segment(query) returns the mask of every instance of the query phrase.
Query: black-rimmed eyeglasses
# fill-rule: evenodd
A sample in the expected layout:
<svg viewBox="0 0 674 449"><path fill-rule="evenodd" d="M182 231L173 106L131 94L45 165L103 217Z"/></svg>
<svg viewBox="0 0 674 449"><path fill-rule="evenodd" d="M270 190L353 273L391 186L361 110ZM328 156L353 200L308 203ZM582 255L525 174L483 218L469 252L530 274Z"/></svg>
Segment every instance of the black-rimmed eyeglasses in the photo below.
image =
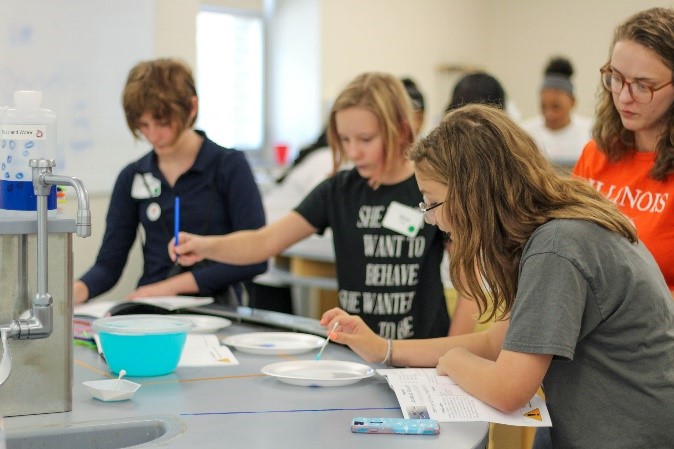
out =
<svg viewBox="0 0 674 449"><path fill-rule="evenodd" d="M424 202L420 202L418 206L418 210L424 213L428 212L440 206L444 203L444 201L442 202L436 203L428 205Z"/></svg>

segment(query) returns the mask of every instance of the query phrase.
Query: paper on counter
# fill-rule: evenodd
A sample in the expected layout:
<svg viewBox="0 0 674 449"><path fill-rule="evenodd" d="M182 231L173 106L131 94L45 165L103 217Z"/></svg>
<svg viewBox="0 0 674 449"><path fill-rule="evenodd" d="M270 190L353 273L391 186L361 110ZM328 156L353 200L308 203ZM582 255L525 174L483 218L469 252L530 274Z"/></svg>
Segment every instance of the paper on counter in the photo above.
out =
<svg viewBox="0 0 674 449"><path fill-rule="evenodd" d="M218 337L214 334L188 334L182 354L177 367L208 367L219 366L238 365L239 363L227 345L221 345Z"/></svg>
<svg viewBox="0 0 674 449"><path fill-rule="evenodd" d="M159 297L146 297L133 300L134 301L140 302L153 305L164 308L170 311L210 304L214 302L214 298L210 297L177 296L161 296Z"/></svg>
<svg viewBox="0 0 674 449"><path fill-rule="evenodd" d="M480 421L497 423L516 426L547 427L552 425L550 417L544 400L536 395L523 407L519 410L510 414L503 413L472 396L460 387L450 377L438 375L435 368L408 368L404 369L380 369L376 371L386 378L390 386L394 391L398 400L405 418L428 418L443 422L463 422Z"/></svg>
<svg viewBox="0 0 674 449"><path fill-rule="evenodd" d="M139 299L133 301L152 305L160 307L170 311L186 308L196 307L213 303L214 299L210 297L174 296L164 296L162 297L147 297ZM116 305L127 301L115 301L108 300L104 301L94 301L74 306L74 315L91 316L97 318L105 317L111 308Z"/></svg>
<svg viewBox="0 0 674 449"><path fill-rule="evenodd" d="M214 334L187 334L185 344L177 367L206 367L219 366L238 365L239 362L228 347L220 344L218 337ZM93 338L96 343L98 352L104 359L100 338L98 334L94 334Z"/></svg>

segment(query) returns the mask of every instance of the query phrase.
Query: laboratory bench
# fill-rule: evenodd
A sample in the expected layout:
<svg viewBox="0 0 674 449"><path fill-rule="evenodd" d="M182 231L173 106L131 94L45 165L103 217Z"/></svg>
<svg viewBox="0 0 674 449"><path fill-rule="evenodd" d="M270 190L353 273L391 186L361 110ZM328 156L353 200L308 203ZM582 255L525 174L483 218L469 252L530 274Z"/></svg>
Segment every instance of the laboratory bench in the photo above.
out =
<svg viewBox="0 0 674 449"><path fill-rule="evenodd" d="M11 441L11 435L30 435L41 432L65 434L79 428L109 428L101 437L100 448L118 448L121 441L131 441L135 433L145 433L156 439L132 447L192 448L244 447L249 448L342 448L393 449L400 447L471 449L487 447L488 424L482 422L460 423L442 423L439 436L353 434L350 429L351 420L358 416L381 417L403 417L397 399L384 378L376 374L348 386L312 387L289 385L260 373L260 369L267 364L291 360L313 360L316 351L292 356L251 354L231 349L240 365L202 368L179 368L171 374L157 377L127 377L142 385L131 400L116 402L103 402L93 398L83 385L84 381L115 377L95 349L74 344L74 369L72 411L68 412L5 418L5 426ZM195 311L228 317L233 324L218 331L219 338L240 333L284 330L326 335L316 320L273 312L256 311L246 308L229 308L200 307ZM363 361L349 349L331 342L323 354L322 360ZM382 367L373 363L372 368Z"/></svg>

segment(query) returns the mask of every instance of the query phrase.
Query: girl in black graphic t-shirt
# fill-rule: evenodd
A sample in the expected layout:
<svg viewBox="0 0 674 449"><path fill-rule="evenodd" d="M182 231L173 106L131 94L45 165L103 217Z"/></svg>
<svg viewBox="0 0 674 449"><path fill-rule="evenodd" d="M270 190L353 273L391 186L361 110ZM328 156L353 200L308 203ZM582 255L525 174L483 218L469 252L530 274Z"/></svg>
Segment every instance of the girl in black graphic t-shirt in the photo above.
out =
<svg viewBox="0 0 674 449"><path fill-rule="evenodd" d="M424 224L422 212L417 207L424 200L417 187L412 166L406 158L406 150L414 140L410 100L401 82L391 75L380 73L365 73L354 79L336 99L329 118L328 139L333 151L335 168L347 159L354 165L353 169L336 173L314 189L297 208L278 220L256 231L245 231L217 237L180 233L179 246L169 245L170 256L183 264L191 264L206 258L232 264L244 264L265 260L310 235L331 228L334 238L340 304L347 312L361 316L376 333L389 339L421 338L448 335L449 321L439 269L444 247L442 233L434 226Z"/></svg>

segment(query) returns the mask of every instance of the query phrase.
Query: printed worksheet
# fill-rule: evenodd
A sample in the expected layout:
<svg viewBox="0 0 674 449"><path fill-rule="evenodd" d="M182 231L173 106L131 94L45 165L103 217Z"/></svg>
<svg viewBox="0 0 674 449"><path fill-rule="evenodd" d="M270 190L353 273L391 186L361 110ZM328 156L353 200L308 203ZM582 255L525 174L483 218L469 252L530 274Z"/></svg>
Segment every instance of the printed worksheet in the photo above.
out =
<svg viewBox="0 0 674 449"><path fill-rule="evenodd" d="M188 334L185 345L182 352L178 367L218 367L234 365L239 365L238 361L231 351L226 345L222 345L216 335L212 334Z"/></svg>
<svg viewBox="0 0 674 449"><path fill-rule="evenodd" d="M503 413L477 399L462 389L450 377L438 375L435 368L405 368L403 369L378 369L378 373L386 378L390 386L394 391L398 400L405 418L428 418L443 422L453 422L482 421L517 426L543 427L552 425L545 401L536 394L523 408L510 414Z"/></svg>

